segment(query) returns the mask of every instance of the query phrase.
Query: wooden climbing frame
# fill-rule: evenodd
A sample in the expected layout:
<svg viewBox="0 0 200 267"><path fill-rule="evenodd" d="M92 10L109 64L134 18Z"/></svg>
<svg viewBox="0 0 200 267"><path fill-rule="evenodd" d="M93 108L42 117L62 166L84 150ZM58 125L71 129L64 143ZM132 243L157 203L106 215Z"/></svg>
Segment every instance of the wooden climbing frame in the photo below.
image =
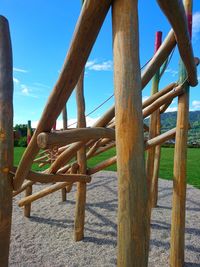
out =
<svg viewBox="0 0 200 267"><path fill-rule="evenodd" d="M155 53L141 75L139 52L138 8L138 0L85 0L82 9L62 71L45 107L37 127L17 168L13 167L13 92L12 53L8 21L0 15L0 147L0 267L8 266L10 235L12 211L12 198L25 190L25 196L19 202L19 206L24 208L24 215L29 218L31 214L31 203L59 190L62 192L62 200L67 201L67 195L71 190L73 185L77 184L74 230L74 240L78 241L84 239L84 227L87 183L91 182L91 175L117 162L118 180L118 267L146 267L148 263L151 210L157 203L157 193L160 150L161 144L172 138L176 138L174 162L174 178L171 237L170 267L181 267L184 263L185 200L186 196L186 167L188 119L189 109L189 86L196 86L198 82L196 66L199 62L198 58L194 58L191 42L192 8L192 0L157 0L172 27L165 39L161 43L161 33L157 33ZM96 39L106 16L112 5L112 12L114 75L115 103L91 128L87 128L86 123L84 89L84 68ZM164 89L159 89L159 81L161 77L161 69L177 44L181 58L179 74L179 81L169 84ZM160 116L167 108L175 97L178 97L178 111L176 128L161 134L160 129ZM67 102L74 88L76 88L77 110L77 129L68 128L67 115ZM116 146L116 156L101 162L92 168L88 167L87 160ZM152 95L142 103L142 91L152 79ZM32 189L37 182L45 184L52 183L39 192L32 193ZM63 131L57 131L55 125L56 120L62 112L63 118ZM46 169L34 173L31 169L33 162ZM150 115L150 123L149 127L142 121ZM149 140L144 140L144 132L149 132ZM144 156L145 149L148 155L146 163Z"/></svg>

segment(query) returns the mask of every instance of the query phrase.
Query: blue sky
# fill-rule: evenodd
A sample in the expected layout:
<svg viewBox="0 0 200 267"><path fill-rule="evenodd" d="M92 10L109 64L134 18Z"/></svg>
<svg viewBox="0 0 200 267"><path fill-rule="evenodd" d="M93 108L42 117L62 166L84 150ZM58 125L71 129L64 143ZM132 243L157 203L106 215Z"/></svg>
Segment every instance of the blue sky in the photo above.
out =
<svg viewBox="0 0 200 267"><path fill-rule="evenodd" d="M39 119L45 104L52 89L57 80L64 61L81 8L80 0L68 1L64 0L52 1L46 1L36 0L32 1L18 0L1 0L0 14L6 16L9 21L12 41L13 50L14 72L14 123L25 123L29 120L32 120L34 125ZM85 84L86 112L87 114L106 99L113 94L114 89L113 82L112 30L111 23L111 12L109 12L86 65ZM149 1L139 0L140 45L140 56L141 66L152 57L154 50L154 40L155 32L159 30L163 32L163 40L170 29L170 25L160 10L155 1ZM194 55L200 57L200 0L194 0L193 10L194 14L193 41ZM176 48L170 64L161 81L160 88L178 79L178 66L179 56ZM195 88L191 88L190 107L191 110L200 110L200 85ZM76 120L76 106L74 92L69 101L67 106L70 123ZM112 97L106 104L90 116L90 121L94 120L109 108L115 102ZM151 82L142 93L144 98L150 95ZM175 100L170 107L169 111L176 110L177 103ZM200 79L200 70L198 70L198 75Z"/></svg>

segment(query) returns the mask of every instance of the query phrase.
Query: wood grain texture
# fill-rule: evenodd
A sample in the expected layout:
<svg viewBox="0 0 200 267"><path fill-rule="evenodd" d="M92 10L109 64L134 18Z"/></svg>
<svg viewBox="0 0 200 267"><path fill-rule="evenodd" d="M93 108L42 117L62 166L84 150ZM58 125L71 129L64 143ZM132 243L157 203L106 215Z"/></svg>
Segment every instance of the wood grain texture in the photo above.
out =
<svg viewBox="0 0 200 267"><path fill-rule="evenodd" d="M143 267L148 265L148 259L149 239L148 232L149 226L147 212L147 185L145 173L144 152L143 126L142 111L141 79L139 57L138 32L138 19L137 6L138 2L135 0L117 0L113 2L112 23L113 21L113 40L114 62L114 75L116 119L116 137L118 176L118 266L132 266Z"/></svg>
<svg viewBox="0 0 200 267"><path fill-rule="evenodd" d="M0 16L0 266L4 267L8 267L9 252L10 236L12 213L12 179L8 172L12 169L13 163L13 74L12 53L11 44L8 21L4 16Z"/></svg>
<svg viewBox="0 0 200 267"><path fill-rule="evenodd" d="M75 241L79 241L83 239L84 237L84 231L85 215L86 193L86 183L77 183L76 202L75 211L74 232L74 239ZM85 109L84 88L84 72L83 70L80 77L76 87L76 92L77 112L77 116L78 118L77 123L77 127L80 128L86 127ZM78 172L81 174L86 174L87 167L86 152L86 147L84 144L77 153L77 163L79 164L79 168Z"/></svg>
<svg viewBox="0 0 200 267"><path fill-rule="evenodd" d="M24 216L28 218L30 217L31 211L31 203L30 203L24 206ZM28 186L25 190L25 197L27 197L31 195L32 195L32 185Z"/></svg>
<svg viewBox="0 0 200 267"><path fill-rule="evenodd" d="M78 128L73 130L69 130L58 132L44 133L40 133L37 138L37 143L39 147L44 149L46 148L53 147L59 144L64 145L77 142L78 141L86 143L89 140L102 138L101 137L111 138L109 139L113 140L115 139L115 130L113 129L105 128L101 127L98 127L94 128Z"/></svg>
<svg viewBox="0 0 200 267"><path fill-rule="evenodd" d="M49 98L35 132L30 143L21 160L14 181L14 187L16 191L22 184L27 175L33 161L39 150L37 146L37 137L40 132L48 132L52 129L52 124L57 118L61 112L66 102L69 98L77 82L89 56L91 50L111 4L111 0L102 0L100 6L98 0L87 0L83 6L81 14L77 23L73 38L65 61L59 78Z"/></svg>
<svg viewBox="0 0 200 267"><path fill-rule="evenodd" d="M175 267L182 267L184 264L184 258L185 236L185 220L186 198L186 174L187 152L187 139L188 135L189 113L189 85L185 83L185 93L178 98L178 103L176 139L174 157L173 189L172 210L171 233L170 266ZM179 76L180 82L184 81L187 77L187 73L182 61L180 61L179 72ZM184 1L187 16L190 16L192 12L192 1L188 0Z"/></svg>
<svg viewBox="0 0 200 267"><path fill-rule="evenodd" d="M152 148L148 150L147 154L146 167L146 172L148 185L149 195L150 208L156 206L157 202L156 203L157 198L158 197L154 195L158 193L157 185L158 187L158 170L155 170L155 167L159 167L159 162L155 161L159 161L159 157L160 153L158 153L156 158L155 155L156 150L158 152L159 148L153 147ZM160 130L158 126L160 125L160 113L159 109L158 109L153 112L152 113L150 117L149 130L149 139L151 139L155 137L160 134ZM158 92L159 90L160 70L158 70L154 76L152 80L152 84L151 93L152 96ZM156 53L161 45L162 41L162 32L156 32L155 41L155 53Z"/></svg>
<svg viewBox="0 0 200 267"><path fill-rule="evenodd" d="M188 79L191 86L195 86L198 84L197 73L196 67L194 59L193 51L190 39L190 34L188 28L188 24L182 0L167 0L169 1L161 0L157 0L158 3L161 8L165 14L172 26L176 39L180 54L186 68L188 76Z"/></svg>

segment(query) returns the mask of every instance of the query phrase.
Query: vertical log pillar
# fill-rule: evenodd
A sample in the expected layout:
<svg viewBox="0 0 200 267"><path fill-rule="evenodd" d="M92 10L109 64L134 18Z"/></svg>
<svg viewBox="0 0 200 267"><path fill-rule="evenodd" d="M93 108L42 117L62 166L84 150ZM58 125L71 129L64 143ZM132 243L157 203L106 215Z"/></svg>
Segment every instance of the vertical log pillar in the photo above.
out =
<svg viewBox="0 0 200 267"><path fill-rule="evenodd" d="M83 239L84 237L84 230L85 214L86 192L86 183L79 183L81 182L77 183L77 188L76 203L75 216L74 237L75 241L79 241ZM86 126L85 111L84 88L84 70L81 74L81 75L77 84L76 90L77 110L78 119L77 122L77 127L81 128L85 128ZM86 173L87 166L86 161L86 149L87 148L83 147L77 152L77 161L79 165L79 173L84 174Z"/></svg>
<svg viewBox="0 0 200 267"><path fill-rule="evenodd" d="M160 146L157 146L152 148L148 150L147 155L146 169L148 185L149 195L150 207L154 207L157 205L158 183L158 173L160 157ZM155 137L159 134L160 134L160 113L159 109L152 113L150 117L149 134L149 139L151 139ZM159 86L159 77L160 71L158 70L154 76L152 80L152 86L151 95L152 95L158 92ZM154 52L156 53L160 46L162 42L162 32L156 32L155 43L155 50Z"/></svg>
<svg viewBox="0 0 200 267"><path fill-rule="evenodd" d="M68 122L67 117L67 109L66 104L62 111L63 125L63 130L65 130L69 127L68 126L67 120Z"/></svg>
<svg viewBox="0 0 200 267"><path fill-rule="evenodd" d="M30 143L32 135L31 121L29 120L28 119L27 130L27 145Z"/></svg>
<svg viewBox="0 0 200 267"><path fill-rule="evenodd" d="M30 217L31 211L31 203L30 203L26 205L24 205L24 216L28 218ZM25 191L25 197L32 195L32 185L31 185L27 187Z"/></svg>
<svg viewBox="0 0 200 267"><path fill-rule="evenodd" d="M68 127L67 120L68 122L67 117L67 109L66 105L65 105L62 111L63 125L63 130L66 130ZM61 189L62 198L62 200L64 203L67 199L67 192L66 188L67 187Z"/></svg>
<svg viewBox="0 0 200 267"><path fill-rule="evenodd" d="M147 191L147 183L145 173L143 127L142 110L141 79L139 57L138 15L137 0L115 0L113 3L113 39L114 61L114 75L116 110L116 136L117 158L118 180L118 267L131 266L140 267L147 266L148 262L149 234L149 223L147 211L147 204L148 200Z"/></svg>
<svg viewBox="0 0 200 267"><path fill-rule="evenodd" d="M170 262L170 267L182 267L184 264L184 258L185 236L185 222L186 182L186 172L187 150L188 123L189 121L189 86L187 83L185 86L185 93L178 98L178 105L176 133L176 139L174 161L173 190L172 211L171 234ZM189 31L191 35L192 19L192 0L185 0L184 2L189 24ZM187 77L187 73L184 65L181 59L180 62L180 67L179 71L180 83L184 82Z"/></svg>
<svg viewBox="0 0 200 267"><path fill-rule="evenodd" d="M12 215L12 184L11 179L9 175L9 171L13 165L13 77L12 72L13 72L11 43L9 29L8 21L2 16L0 16L0 266L4 267L8 266L11 223Z"/></svg>

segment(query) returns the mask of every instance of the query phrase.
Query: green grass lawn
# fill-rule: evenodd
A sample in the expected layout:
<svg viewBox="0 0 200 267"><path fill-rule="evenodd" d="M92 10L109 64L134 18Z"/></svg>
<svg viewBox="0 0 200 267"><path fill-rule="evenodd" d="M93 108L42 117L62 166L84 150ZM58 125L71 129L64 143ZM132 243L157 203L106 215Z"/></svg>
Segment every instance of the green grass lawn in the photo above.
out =
<svg viewBox="0 0 200 267"><path fill-rule="evenodd" d="M200 189L200 149L196 148L189 148L188 151L187 173L187 180L188 184L190 184ZM159 177L161 177L164 179L172 179L173 175L173 161L174 149L172 148L162 148L161 158L160 169ZM91 167L95 166L97 164L103 160L115 155L115 148L113 148L93 158L88 161L88 166ZM15 147L14 153L14 165L17 166L22 155L25 149L21 147ZM107 170L117 171L116 170L116 163L115 165L108 167ZM39 170L38 166L35 163L32 169L35 170Z"/></svg>

